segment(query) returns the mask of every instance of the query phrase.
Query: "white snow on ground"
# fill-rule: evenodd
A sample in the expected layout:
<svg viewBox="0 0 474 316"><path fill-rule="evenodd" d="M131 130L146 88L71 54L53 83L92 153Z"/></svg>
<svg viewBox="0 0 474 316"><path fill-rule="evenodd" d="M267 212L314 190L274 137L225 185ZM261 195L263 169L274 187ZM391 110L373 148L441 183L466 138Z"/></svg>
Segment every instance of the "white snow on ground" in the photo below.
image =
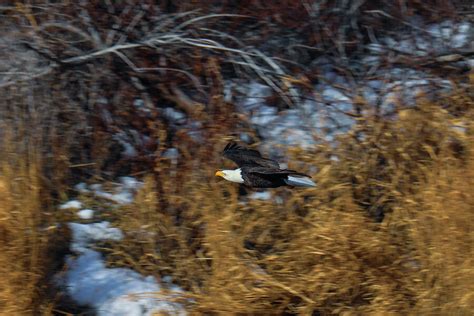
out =
<svg viewBox="0 0 474 316"><path fill-rule="evenodd" d="M129 177L120 177L120 184L115 185L112 193L104 191L101 184L94 184L89 186L91 191L97 196L119 204L128 204L133 202L133 196L135 191L142 186L142 183L133 178Z"/></svg>
<svg viewBox="0 0 474 316"><path fill-rule="evenodd" d="M138 131L134 129L128 129L127 132L121 131L114 134L112 138L120 144L123 148L122 155L128 158L136 157L138 153L136 148L143 148L145 144L150 143L150 137L142 134Z"/></svg>
<svg viewBox="0 0 474 316"><path fill-rule="evenodd" d="M310 99L303 101L296 107L279 111L277 108L266 103L266 99L273 93L271 88L258 82L229 82L225 88L226 100L232 101L234 96L240 112L246 114L264 141L263 147L267 150L274 150L273 154L279 154L278 145L308 148L322 140L333 142L336 136L349 130L355 121L348 113L353 113L353 102L360 94L370 106L379 106L380 115L393 115L396 103L412 104L418 96L448 93L452 88L451 82L426 72L415 69L399 68L383 68L381 62L382 58L386 58L389 52L394 50L417 56L440 55L453 49L460 49L472 46L474 38L474 24L467 22L446 21L442 23L424 26L415 24L413 33L402 33L398 38L392 37L383 38L368 47L372 52L363 59L363 63L374 66L372 74L379 79L357 82L349 81L335 70L333 62L323 57L315 62L323 80L314 86L314 92Z"/></svg>
<svg viewBox="0 0 474 316"><path fill-rule="evenodd" d="M82 210L81 210L76 213L79 218L84 219L92 219L94 215L94 211L90 209L84 209Z"/></svg>
<svg viewBox="0 0 474 316"><path fill-rule="evenodd" d="M79 183L74 186L75 190L76 190L81 193L84 193L89 192L88 187L87 189L87 184L82 182L80 183Z"/></svg>
<svg viewBox="0 0 474 316"><path fill-rule="evenodd" d="M112 227L110 227L110 223L106 221L101 222L88 224L73 223L69 223L69 226L72 232L72 239L73 241L71 247L72 250L80 253L86 250L90 246L99 241L106 240L113 240L118 241L122 239L123 235L120 229Z"/></svg>
<svg viewBox="0 0 474 316"><path fill-rule="evenodd" d="M136 190L140 188L143 184L143 183L139 181L132 177L121 177L119 180L122 185L121 188L122 191L127 190Z"/></svg>
<svg viewBox="0 0 474 316"><path fill-rule="evenodd" d="M68 223L72 233L71 250L78 256L71 256L67 259L68 269L60 282L64 285L72 299L82 305L88 305L94 308L98 316L146 316L161 313L173 315L186 315L185 309L179 304L172 302L173 297L179 296L182 291L177 286L169 285L170 292L160 295L161 287L154 277L141 275L133 270L124 268L107 268L101 254L93 248L97 242L109 240L118 242L124 237L121 230L111 226L109 222L104 221L90 224ZM77 188L101 196L105 196L116 203L130 203L133 199L133 191L143 184L132 177L123 177L115 188L114 193L104 192L101 185L90 185L82 184ZM91 218L95 211L88 209L83 209L77 213L82 218ZM82 206L79 201L69 201L64 208L71 208L71 206Z"/></svg>
<svg viewBox="0 0 474 316"><path fill-rule="evenodd" d="M167 158L173 160L177 160L179 157L179 152L177 148L170 148L163 152L162 156L163 158Z"/></svg>
<svg viewBox="0 0 474 316"><path fill-rule="evenodd" d="M353 124L353 120L342 112L349 112L352 108L352 101L344 92L332 87L329 85L319 85L315 87L315 91L320 91L316 100L309 100L303 103L301 107L288 109L279 112L276 108L265 104L265 99L271 89L258 83L253 82L247 85L242 85L238 88L240 93L244 93L245 97L238 104L239 110L250 117L250 121L257 129L260 135L266 142L268 149L276 149L275 145L294 146L299 146L305 148L311 147L318 142L318 137L324 138L329 141L333 139L333 132L341 132L346 130ZM325 117L330 114L331 120ZM338 122L337 126L334 122Z"/></svg>
<svg viewBox="0 0 474 316"><path fill-rule="evenodd" d="M87 249L76 259L67 260L70 268L65 278L68 287L68 291L71 296L77 303L94 307L98 315L109 316L107 315L139 316L152 315L159 312L167 312L173 315L185 315L184 309L177 304L156 298L161 289L155 279L151 276L145 277L132 270L123 268L109 268L105 267L101 254L93 250Z"/></svg>
<svg viewBox="0 0 474 316"><path fill-rule="evenodd" d="M380 105L382 115L389 115L399 100L409 103L421 93L426 92L426 87L437 84L440 91L449 92L451 86L449 82L433 75L416 69L398 68L382 68L382 60L394 50L417 56L424 56L446 53L451 48L459 49L472 45L474 25L466 22L458 23L449 21L429 26L416 25L420 35L402 34L398 37L383 38L369 47L371 52L361 62L372 67L370 74L378 79L359 82L349 81L335 70L330 60L322 58L315 62L323 80L316 84L309 100L302 101L299 106L279 111L265 102L274 91L269 87L257 82L244 83L240 82L229 83L225 88L225 101L230 102L236 101L239 112L247 114L268 147L277 149L276 145L309 147L322 140L332 142L338 134L343 133L354 124L353 118L345 113L352 112L355 97L361 95L371 105ZM123 233L106 222L89 224L69 223L73 234L73 243L70 248L78 255L68 259L69 266L64 281L72 298L79 303L93 306L99 315L150 315L161 311L173 314L185 314L184 309L179 305L166 300L167 297L153 298L150 292L160 292L161 287L152 276L145 277L130 269L118 268L107 268L100 253L92 249L95 243L105 240L120 241ZM109 193L100 185L77 184L76 189L81 193L91 192L97 196L108 199L111 203L125 204L132 202L134 191L142 184L132 178L123 178ZM130 131L130 134L119 133L114 136L124 147L124 155L135 156L134 144L145 140ZM185 114L168 107L163 114L177 124L184 124L186 120ZM191 121L187 123L190 135L197 140L201 139L200 133L202 126L201 122ZM271 200L271 195L268 191L250 194L249 199ZM61 209L75 208L82 209L80 201L71 201L60 206ZM77 214L81 218L90 218L94 215L82 210ZM172 295L180 295L181 289L171 287ZM176 153L169 151L164 156L174 160ZM274 203L283 203L282 199L277 196ZM234 91L238 96L234 101Z"/></svg>
<svg viewBox="0 0 474 316"><path fill-rule="evenodd" d="M445 53L447 49L457 48L462 48L470 44L473 40L474 26L468 22L457 23L452 21L446 21L441 23L430 25L426 27L416 26L420 29L416 37L414 34L402 34L399 38L387 37L382 41L387 48L418 56L424 56L430 54L436 54ZM385 50L384 46L380 46L374 50Z"/></svg>
<svg viewBox="0 0 474 316"><path fill-rule="evenodd" d="M75 200L71 200L59 206L60 209L78 209L82 208L82 203L79 201Z"/></svg>
<svg viewBox="0 0 474 316"><path fill-rule="evenodd" d="M262 192L255 192L249 195L249 199L260 200L270 200L272 196L270 191L266 191Z"/></svg>
<svg viewBox="0 0 474 316"><path fill-rule="evenodd" d="M122 154L126 157L135 157L137 154L137 152L134 146L133 146L129 136L123 132L119 132L114 135L113 136L114 141L115 140L122 145L123 149Z"/></svg>
<svg viewBox="0 0 474 316"><path fill-rule="evenodd" d="M171 107L166 107L162 112L163 116L173 123L178 124L182 124L186 123L186 114L175 109Z"/></svg>
<svg viewBox="0 0 474 316"><path fill-rule="evenodd" d="M255 192L249 195L248 198L252 200L268 201L272 200L272 196L273 198L273 202L277 204L283 204L284 202L283 198L277 195L273 196L271 192L269 191L266 191L262 192ZM244 204L246 203L241 203Z"/></svg>

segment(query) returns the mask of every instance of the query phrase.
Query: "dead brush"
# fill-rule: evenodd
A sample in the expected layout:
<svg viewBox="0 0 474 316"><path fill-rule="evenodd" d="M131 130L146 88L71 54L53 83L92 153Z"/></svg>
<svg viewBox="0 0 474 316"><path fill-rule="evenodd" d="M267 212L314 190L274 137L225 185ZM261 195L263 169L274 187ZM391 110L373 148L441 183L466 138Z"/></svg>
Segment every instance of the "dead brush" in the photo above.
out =
<svg viewBox="0 0 474 316"><path fill-rule="evenodd" d="M40 189L39 163L37 153L30 151L28 155L20 155L9 140L5 132L0 147L3 154L0 158L0 272L2 276L0 288L0 310L5 314L28 314L34 311L42 304L47 302L39 302L41 286L45 273L47 260L46 255L49 237L44 214L42 212Z"/></svg>
<svg viewBox="0 0 474 316"><path fill-rule="evenodd" d="M472 286L468 282L472 273L472 225L472 184L460 177L472 173L472 112L444 109L428 102L422 102L415 108L401 111L396 121L367 116L347 135L340 137L335 148L322 144L310 151L292 150L293 161L300 160L303 166L318 165L317 188L303 191L275 190L274 195L282 198L282 203L275 201L250 201L242 205L236 185L218 182L212 175L219 158L218 153L225 142L209 134L209 146L191 147L192 141L183 137L179 147L182 157L176 163L160 158L153 173L145 177L145 184L134 203L115 213L116 222L126 235L125 242L115 246L108 257L110 265L131 267L144 274L153 274L158 278L171 275L174 281L187 291L181 300L194 313L204 314L213 312L251 314L278 313L301 314L470 314Z"/></svg>
<svg viewBox="0 0 474 316"><path fill-rule="evenodd" d="M434 158L435 162L432 167L427 173L426 183L413 198L407 198L402 205L409 210L409 237L415 249L414 255L409 264L419 272L412 285L414 290L417 294L414 312L418 314L443 315L470 315L474 309L474 287L473 283L474 271L473 247L474 243L474 183L473 179L474 173L474 113L471 108L463 117L454 119L456 139L462 144L463 152L463 159L459 159L458 147L453 148L452 143L445 143L439 154ZM459 130L460 125L464 127Z"/></svg>
<svg viewBox="0 0 474 316"><path fill-rule="evenodd" d="M267 201L249 200L243 204L237 186L217 181L212 176L220 147L210 150L206 148L193 148L192 158L180 163L178 169L162 160L157 167L159 176L148 176L134 204L123 209L117 221L126 234L126 242L118 246L112 259L114 264L131 266L140 271L160 276L171 275L174 282L187 289L185 302L194 313L224 312L244 314L269 313L311 314L317 312L322 315L337 314L459 313L467 315L472 308L472 289L468 276L472 274L472 180L466 181L460 176L469 177L473 166L472 110L459 114L422 100L416 108L400 112L397 120L367 116L348 134L339 138L335 148L322 144L310 151L292 150L293 160L305 166L317 166L320 172L314 176L318 188L306 190L274 190L272 196L281 198ZM461 122L466 129L461 132L453 125ZM454 105L459 99L452 98L448 101Z"/></svg>
<svg viewBox="0 0 474 316"><path fill-rule="evenodd" d="M34 85L20 84L0 90L0 154L0 273L2 277L0 284L0 314L17 315L40 313L51 314L60 296L54 288L52 277L62 266L65 253L68 247L69 237L67 233L54 224L59 223L62 214L53 212L53 208L58 202L58 198L65 196L70 175L69 151L78 129L71 126L73 122L59 117L68 111L75 112L67 105L60 107L54 106L64 100L53 84L49 85L50 89L42 89ZM48 85L46 79L43 84Z"/></svg>

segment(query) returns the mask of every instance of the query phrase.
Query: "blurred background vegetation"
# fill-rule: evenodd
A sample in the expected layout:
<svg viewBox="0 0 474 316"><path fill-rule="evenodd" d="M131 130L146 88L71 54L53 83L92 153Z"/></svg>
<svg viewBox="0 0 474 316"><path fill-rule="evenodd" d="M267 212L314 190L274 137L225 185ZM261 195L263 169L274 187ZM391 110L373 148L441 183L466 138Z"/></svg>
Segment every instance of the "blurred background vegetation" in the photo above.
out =
<svg viewBox="0 0 474 316"><path fill-rule="evenodd" d="M4 315L79 313L84 310L69 301L63 290L54 286L53 275L65 269L64 258L69 251L68 213L57 211L57 205L71 196L90 197L73 189L76 182L111 182L119 176L132 175L145 181L133 204L103 214L124 232L125 240L105 247L109 266L129 267L159 279L168 275L186 291L183 302L190 313L278 314L341 315L471 315L474 308L474 130L473 47L437 49L421 55L391 48L375 66L364 59L374 46L374 39L403 34L418 37L417 23L441 23L445 21L474 21L470 1L275 1L270 4L264 1L41 1L3 2L0 6L0 241L0 310ZM243 96L227 90L230 82L240 85L254 80L271 88L271 93L261 101L274 108L277 115L302 107L305 100L319 94L313 87L328 80L316 60L330 60L337 74L361 85L376 79L389 86L386 76L390 68L414 69L449 82L449 90L432 84L413 98L397 98L386 113L382 103L372 103L358 91L350 96L352 107L343 112L354 124L329 140L319 129L304 131L314 140L305 146L280 145L267 140L248 114L237 107ZM243 141L256 148L265 148L273 155L287 156L291 167L311 174L319 186L305 190L277 189L269 200L252 199L235 185L214 179L214 171L224 165L219 153L230 139Z"/></svg>

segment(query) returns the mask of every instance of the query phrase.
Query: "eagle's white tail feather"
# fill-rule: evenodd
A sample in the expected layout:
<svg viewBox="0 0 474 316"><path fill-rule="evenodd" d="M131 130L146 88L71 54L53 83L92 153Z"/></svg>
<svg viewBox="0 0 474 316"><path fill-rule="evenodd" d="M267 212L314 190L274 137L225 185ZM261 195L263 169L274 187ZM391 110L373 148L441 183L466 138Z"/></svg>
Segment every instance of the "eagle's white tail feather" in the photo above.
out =
<svg viewBox="0 0 474 316"><path fill-rule="evenodd" d="M302 177L288 176L288 179L285 179L286 184L297 187L314 187L317 185L308 177Z"/></svg>

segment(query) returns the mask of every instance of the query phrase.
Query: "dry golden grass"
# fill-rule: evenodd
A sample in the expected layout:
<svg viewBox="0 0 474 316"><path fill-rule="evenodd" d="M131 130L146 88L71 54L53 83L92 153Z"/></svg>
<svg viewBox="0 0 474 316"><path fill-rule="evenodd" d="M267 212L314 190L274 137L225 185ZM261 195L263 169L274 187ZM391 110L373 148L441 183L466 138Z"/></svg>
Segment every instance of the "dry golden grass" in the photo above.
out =
<svg viewBox="0 0 474 316"><path fill-rule="evenodd" d="M65 193L78 177L107 177L121 173L146 172L145 183L133 205L101 212L107 220L113 220L126 234L125 241L109 249L108 260L111 265L131 267L142 273L173 277L173 281L186 290L182 302L192 314L415 315L470 315L474 309L474 278L473 245L474 107L472 87L434 104L423 100L411 109L399 110L397 119L381 118L361 103L361 115L350 133L339 138L336 146L323 143L310 150L290 149L291 167L305 172L317 165L317 189L272 189L275 199L268 201L246 200L235 185L212 177L215 169L222 164L219 153L227 141L223 136L254 132L247 119L233 112L233 106L223 102L224 70L224 58L207 57L197 50L184 50L177 55L168 54L168 66L191 70L210 87L207 106L194 106L188 117L203 124L202 137L208 144L196 144L184 129L174 130L158 115L140 117L131 105L138 95L120 64L110 63L97 72L92 63L69 69L65 67L50 76L2 88L0 103L0 314L11 315L50 314L59 309L72 311L71 306L57 307L49 283L62 264L58 247L68 247L67 237L50 226L69 220L67 212L51 215L54 205L67 197ZM258 9L250 15L277 18L271 27L265 22L262 29L267 37L279 29L304 28L313 24L303 19L294 20L295 15L306 16L308 12L302 3L282 15L283 2L269 9L256 0ZM113 134L131 128L150 137L150 145L135 162L120 159L121 148L113 140ZM143 75L154 105L187 105L166 91L183 85L182 79L169 75L165 78ZM403 0L404 5L388 7L390 15L397 17L409 7L433 21L452 14L454 8ZM330 48L340 42L332 35L345 28L331 3L322 13L334 27L319 33L323 38L308 37L311 47L317 41ZM85 6L79 12L90 12L100 32L116 26L116 17ZM358 10L358 22L369 25L387 24L384 15L366 15L364 10ZM181 156L178 162L158 158L153 171L148 168L170 145L179 148ZM47 16L76 16L75 6L53 8ZM135 56L144 68L155 66L150 51L143 50ZM347 27L341 34L349 35L348 48L357 52L360 38ZM72 45L70 52L60 46L50 45L51 53L61 56L88 48ZM25 11L25 23L37 26L50 20L41 14L33 18ZM99 111L102 106L114 116L114 124L102 119ZM226 29L238 29L242 19L224 20ZM203 4L195 0L193 5L183 2L175 12L181 12ZM104 207L96 198L85 197L90 207ZM123 25L133 25L135 17L122 15ZM110 99L110 104L100 106L98 99ZM214 10L206 5L205 14ZM55 33L58 44L63 37Z"/></svg>
<svg viewBox="0 0 474 316"><path fill-rule="evenodd" d="M472 256L473 234L473 182L474 152L472 99L454 96L446 101L451 106L443 108L422 100L416 109L400 111L399 120L390 120L368 115L347 135L341 137L336 149L323 144L308 153L296 149L289 152L302 171L310 165L318 166L319 170L315 177L319 187L305 190L278 189L272 192L283 202L249 200L244 204L236 186L213 178L214 167L220 165L218 153L226 141L215 139L214 148L195 148L191 159L181 163L178 169L166 160L158 161L156 176L147 176L134 204L123 209L119 214L116 222L127 235L126 241L115 248L109 258L111 264L131 266L145 274L172 275L174 280L188 291L190 300L184 302L193 313L219 313L250 314L273 313L371 315L425 314L430 315L468 315L473 309L473 288L471 280L474 272ZM453 126L465 126L463 132ZM182 151L186 157L186 148L183 144Z"/></svg>
<svg viewBox="0 0 474 316"><path fill-rule="evenodd" d="M429 174L426 185L416 197L417 202L407 201L408 207L413 204L412 223L410 231L410 237L416 250L416 255L413 263L419 270L414 288L417 294L417 303L414 310L420 314L435 315L471 315L474 308L474 247L474 140L471 134L469 141L467 159L464 163L451 159L441 165L437 164Z"/></svg>
<svg viewBox="0 0 474 316"><path fill-rule="evenodd" d="M220 151L228 140L222 137L236 131L238 124L228 105L216 104L216 114L202 113L200 118L207 123L203 136L208 143L198 147L185 133L173 135L182 157L176 162L163 158L157 159L155 168L144 177L145 184L132 205L102 212L126 233L125 241L112 247L108 256L110 265L131 267L142 273L171 277L187 292L181 300L192 314L262 314L266 313L368 315L469 315L473 308L473 233L474 103L467 91L460 91L436 104L420 100L416 108L399 110L398 119L384 119L365 110L351 132L339 138L336 146L322 143L311 150L290 149L291 167L306 172L313 166L319 167L314 177L319 186L313 189L272 189L274 199L267 201L250 200L239 194L238 186L213 177L215 169L222 166ZM59 257L51 256L57 244L68 245L61 234L48 228L54 217L45 212L52 203L51 195L62 196L66 179L71 174L68 150L75 145L74 128L63 139L57 127L46 140L24 128L27 117L17 125L2 126L0 169L0 274L0 312L8 314L50 313L55 309L53 299L45 291L48 280L61 263ZM164 127L158 126L153 135L160 139L159 158L169 138ZM109 155L105 152L94 156L99 162ZM90 199L88 205L100 207L100 202ZM10 123L21 116L12 115ZM40 131L41 122L34 125Z"/></svg>
<svg viewBox="0 0 474 316"><path fill-rule="evenodd" d="M5 142L1 142L2 156L0 160L0 271L2 277L0 281L0 310L5 314L30 314L37 305L37 301L41 288L41 282L44 276L45 254L47 247L48 237L42 225L45 224L41 210L38 162L38 155L34 153L23 155L17 154L12 147L5 146Z"/></svg>
<svg viewBox="0 0 474 316"><path fill-rule="evenodd" d="M50 208L51 202L49 187L44 180L44 172L40 147L35 138L27 138L25 129L2 122L1 126L2 134L0 141L0 195L0 276L0 315L51 315L55 304L55 300L60 296L54 293L52 276L62 267L64 252L67 251L69 238L63 229L58 229L54 215Z"/></svg>

